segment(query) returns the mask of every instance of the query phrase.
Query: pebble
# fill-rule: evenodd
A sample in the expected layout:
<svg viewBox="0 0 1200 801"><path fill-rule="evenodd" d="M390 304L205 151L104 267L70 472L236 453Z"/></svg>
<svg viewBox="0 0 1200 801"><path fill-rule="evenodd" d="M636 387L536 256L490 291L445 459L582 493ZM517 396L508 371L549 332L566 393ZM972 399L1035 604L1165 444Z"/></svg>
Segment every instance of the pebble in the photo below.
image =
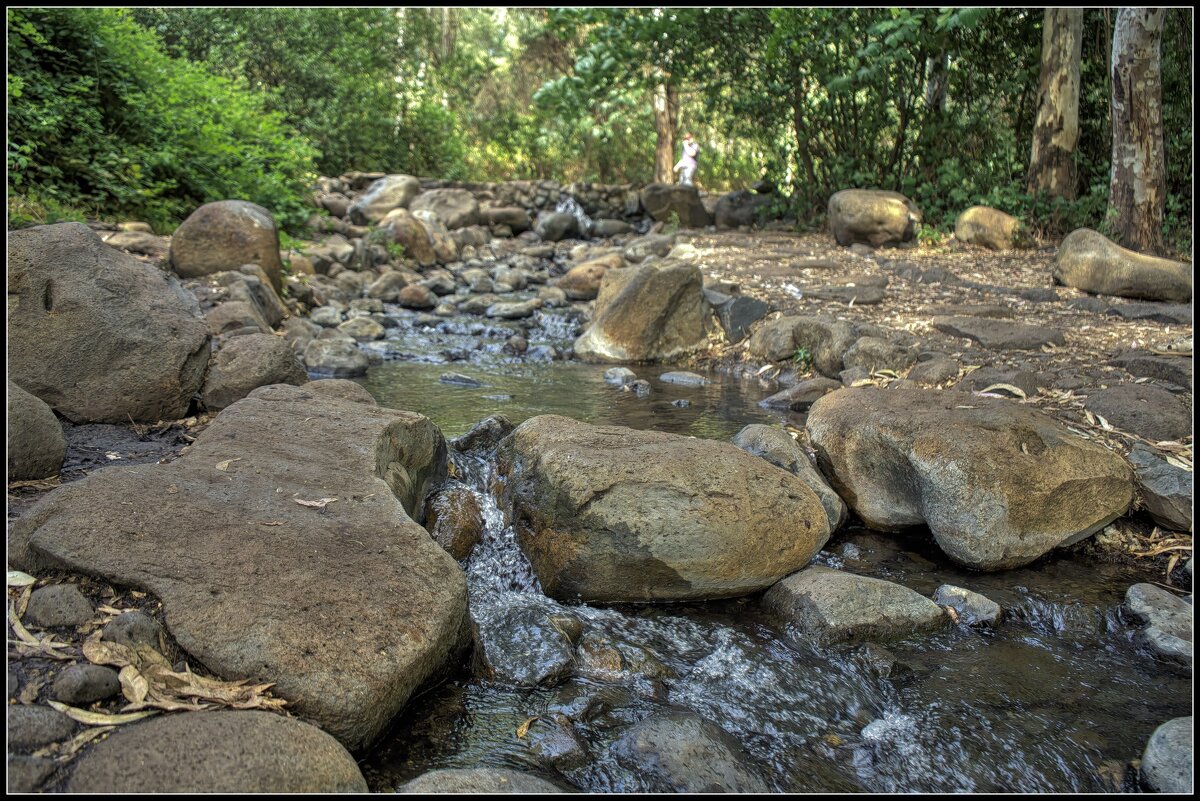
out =
<svg viewBox="0 0 1200 801"><path fill-rule="evenodd" d="M91 604L75 584L60 584L40 588L31 594L26 613L26 621L38 627L56 627L77 626L89 621L95 613Z"/></svg>

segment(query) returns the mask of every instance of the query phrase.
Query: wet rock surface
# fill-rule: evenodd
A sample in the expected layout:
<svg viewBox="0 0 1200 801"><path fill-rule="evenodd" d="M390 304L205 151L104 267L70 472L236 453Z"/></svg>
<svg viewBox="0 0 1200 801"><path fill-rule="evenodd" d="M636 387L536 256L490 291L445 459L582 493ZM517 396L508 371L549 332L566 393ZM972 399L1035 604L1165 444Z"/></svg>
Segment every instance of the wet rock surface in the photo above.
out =
<svg viewBox="0 0 1200 801"><path fill-rule="evenodd" d="M397 788L395 792L411 794L441 793L472 794L508 793L537 794L568 792L558 786L536 776L509 769L497 768L476 768L472 769L445 769L432 771L416 778Z"/></svg>
<svg viewBox="0 0 1200 801"><path fill-rule="evenodd" d="M1141 783L1152 792L1189 794L1193 792L1193 767L1194 763L1193 736L1193 716L1168 721L1155 730L1143 753L1140 774Z"/></svg>

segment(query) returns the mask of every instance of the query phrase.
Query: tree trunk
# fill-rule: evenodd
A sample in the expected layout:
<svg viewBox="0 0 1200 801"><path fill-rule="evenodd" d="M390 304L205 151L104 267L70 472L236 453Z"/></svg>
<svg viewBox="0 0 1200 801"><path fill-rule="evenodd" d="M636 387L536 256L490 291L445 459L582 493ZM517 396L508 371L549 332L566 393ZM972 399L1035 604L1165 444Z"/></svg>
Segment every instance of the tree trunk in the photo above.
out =
<svg viewBox="0 0 1200 801"><path fill-rule="evenodd" d="M1073 155L1079 139L1080 62L1082 42L1083 10L1078 8L1047 8L1044 13L1038 114L1033 133L1031 157L1026 190L1032 194L1040 192L1070 200L1077 196L1077 183Z"/></svg>
<svg viewBox="0 0 1200 801"><path fill-rule="evenodd" d="M673 183L675 179L673 169L675 162L675 131L678 109L677 90L668 82L655 87L653 99L654 119L657 138L656 144L655 183Z"/></svg>
<svg viewBox="0 0 1200 801"><path fill-rule="evenodd" d="M1162 229L1166 194L1161 102L1161 64L1160 51L1165 9L1120 8L1114 28L1112 52L1112 114L1113 140L1109 208L1118 242L1140 252L1163 253Z"/></svg>

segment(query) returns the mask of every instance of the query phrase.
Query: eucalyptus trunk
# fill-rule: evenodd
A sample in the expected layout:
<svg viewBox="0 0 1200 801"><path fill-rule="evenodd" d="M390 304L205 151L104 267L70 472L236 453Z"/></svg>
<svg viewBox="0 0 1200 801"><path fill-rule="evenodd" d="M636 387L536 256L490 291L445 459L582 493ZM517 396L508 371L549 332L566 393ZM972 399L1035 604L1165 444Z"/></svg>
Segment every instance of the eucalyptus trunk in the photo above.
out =
<svg viewBox="0 0 1200 801"><path fill-rule="evenodd" d="M1080 63L1082 42L1083 9L1075 8L1047 8L1044 13L1038 114L1033 133L1031 158L1026 187L1030 193L1042 193L1073 200L1077 193L1077 180L1073 157L1079 138Z"/></svg>
<svg viewBox="0 0 1200 801"><path fill-rule="evenodd" d="M662 83L655 87L653 99L654 120L657 138L656 143L655 182L662 183L673 183L675 179L673 169L676 160L674 151L675 147L675 132L678 110L678 100L676 88L669 83Z"/></svg>
<svg viewBox="0 0 1200 801"><path fill-rule="evenodd" d="M1140 252L1163 253L1163 226L1166 192L1161 97L1161 41L1166 9L1121 8L1117 14L1112 45L1112 117L1113 139L1109 209L1118 242Z"/></svg>

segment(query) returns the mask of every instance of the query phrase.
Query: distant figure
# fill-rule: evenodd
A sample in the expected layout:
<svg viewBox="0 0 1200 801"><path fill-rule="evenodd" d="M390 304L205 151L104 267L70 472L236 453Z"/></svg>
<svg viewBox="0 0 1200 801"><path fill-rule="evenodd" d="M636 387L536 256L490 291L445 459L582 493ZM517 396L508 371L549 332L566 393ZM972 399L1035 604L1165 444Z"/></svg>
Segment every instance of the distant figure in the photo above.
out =
<svg viewBox="0 0 1200 801"><path fill-rule="evenodd" d="M692 179L697 167L696 157L700 148L695 142L691 133L687 133L684 137L683 144L683 156L675 166L674 171L680 173L680 184L692 186Z"/></svg>

